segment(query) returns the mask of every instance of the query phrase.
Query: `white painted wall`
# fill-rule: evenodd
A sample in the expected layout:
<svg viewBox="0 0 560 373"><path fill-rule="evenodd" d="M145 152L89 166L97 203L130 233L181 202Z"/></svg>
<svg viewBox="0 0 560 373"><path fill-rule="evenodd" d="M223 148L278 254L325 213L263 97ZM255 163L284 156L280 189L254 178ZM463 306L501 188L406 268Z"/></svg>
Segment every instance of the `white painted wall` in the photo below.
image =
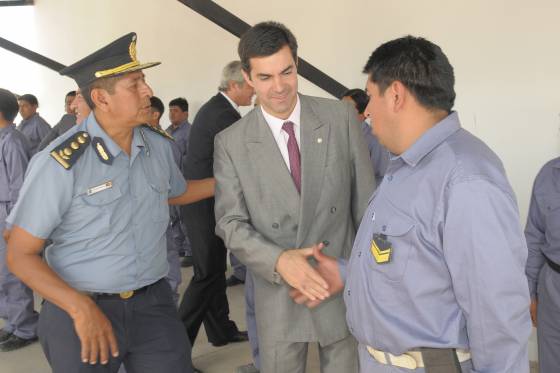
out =
<svg viewBox="0 0 560 373"><path fill-rule="evenodd" d="M465 2L437 0L414 1L335 0L217 0L218 3L251 24L265 20L278 20L289 26L298 38L301 56L349 87L364 87L365 78L360 71L372 50L384 41L407 34L424 36L441 45L455 67L457 99L456 106L465 127L488 143L502 158L519 201L521 220L524 225L533 178L544 162L557 155L559 146L560 98L556 88L560 79L560 53L558 45L560 3L553 0L543 0L531 3L518 0L476 0ZM166 102L177 96L185 96L191 104L191 120L199 106L215 93L222 65L236 58L237 39L175 0L37 0L34 7L0 8L0 36L66 64L71 63L129 31L138 32L138 55L141 61L160 60L163 65L147 71L148 80L157 95ZM72 81L4 50L0 50L0 85L18 93L34 93L39 97L42 115L54 125L62 112L64 94L75 86ZM322 96L329 95L301 79L300 92ZM533 340L531 358L536 358Z"/></svg>

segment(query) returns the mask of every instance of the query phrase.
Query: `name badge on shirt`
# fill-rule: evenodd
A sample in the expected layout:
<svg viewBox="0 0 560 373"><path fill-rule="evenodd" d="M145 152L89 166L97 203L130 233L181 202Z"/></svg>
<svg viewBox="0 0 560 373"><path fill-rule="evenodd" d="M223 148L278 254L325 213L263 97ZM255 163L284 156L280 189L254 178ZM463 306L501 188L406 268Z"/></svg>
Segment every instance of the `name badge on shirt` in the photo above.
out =
<svg viewBox="0 0 560 373"><path fill-rule="evenodd" d="M372 238L370 250L377 264L382 264L389 263L391 259L392 249L391 242L387 240L386 235L382 234L374 234Z"/></svg>
<svg viewBox="0 0 560 373"><path fill-rule="evenodd" d="M97 186L89 188L87 191L87 195L89 196L105 190L108 189L112 188L112 181L109 181Z"/></svg>

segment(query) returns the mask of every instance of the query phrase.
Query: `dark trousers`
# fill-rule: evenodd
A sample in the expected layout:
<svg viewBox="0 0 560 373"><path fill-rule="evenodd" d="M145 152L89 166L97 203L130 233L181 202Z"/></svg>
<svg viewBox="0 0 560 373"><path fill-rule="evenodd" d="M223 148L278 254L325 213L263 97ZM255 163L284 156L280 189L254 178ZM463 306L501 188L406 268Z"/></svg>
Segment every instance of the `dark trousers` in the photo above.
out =
<svg viewBox="0 0 560 373"><path fill-rule="evenodd" d="M151 373L155 372L178 373L192 373L191 348L177 315L169 284L164 280L160 280L143 292L127 300L100 298L95 300L97 304L111 322L119 346L119 356L115 358L111 357L108 364L104 365L99 364L93 365L82 363L80 358L81 346L74 328L73 322L66 312L50 302L45 302L40 313L39 324L39 339L47 359L54 373L116 373L123 362L128 373Z"/></svg>
<svg viewBox="0 0 560 373"><path fill-rule="evenodd" d="M229 306L226 294L226 283L225 278L227 250L222 240L214 234L215 224L213 205L214 199L208 199L190 205L184 206L182 210L192 248L193 258L194 275L182 298L179 308L179 315L184 324L192 345L193 344L203 321L209 341L214 344L225 344L230 337L238 331L234 322L229 319Z"/></svg>

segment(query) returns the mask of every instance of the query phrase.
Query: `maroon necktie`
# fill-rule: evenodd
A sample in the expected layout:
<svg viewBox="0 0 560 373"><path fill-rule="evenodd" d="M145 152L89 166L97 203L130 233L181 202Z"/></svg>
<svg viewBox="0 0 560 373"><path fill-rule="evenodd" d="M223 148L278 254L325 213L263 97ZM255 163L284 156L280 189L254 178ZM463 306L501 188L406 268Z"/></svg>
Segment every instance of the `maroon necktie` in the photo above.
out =
<svg viewBox="0 0 560 373"><path fill-rule="evenodd" d="M299 194L301 191L301 170L300 153L295 134L294 129L294 123L288 121L283 124L282 128L289 136L287 144L291 174L292 178L297 189Z"/></svg>

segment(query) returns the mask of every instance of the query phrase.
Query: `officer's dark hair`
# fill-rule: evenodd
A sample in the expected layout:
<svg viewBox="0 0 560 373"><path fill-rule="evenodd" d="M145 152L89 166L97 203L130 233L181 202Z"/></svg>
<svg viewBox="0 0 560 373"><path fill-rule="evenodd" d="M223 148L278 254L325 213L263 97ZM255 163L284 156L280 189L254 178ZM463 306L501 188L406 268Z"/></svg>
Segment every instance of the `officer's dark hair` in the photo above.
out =
<svg viewBox="0 0 560 373"><path fill-rule="evenodd" d="M92 82L88 85L84 87L80 87L82 95L85 101L91 110L95 109L95 104L92 99L91 96L93 89L102 89L106 90L110 95L114 94L115 90L115 86L117 82L121 79L123 75L119 75L115 76L107 77L97 79Z"/></svg>
<svg viewBox="0 0 560 373"><path fill-rule="evenodd" d="M155 111L159 113L159 117L160 119L163 114L165 109L164 106L163 102L158 97L154 96L153 95L150 99L152 111Z"/></svg>
<svg viewBox="0 0 560 373"><path fill-rule="evenodd" d="M20 96L19 96L17 100L20 101L24 101L28 103L33 106L38 106L39 104L37 99L36 96L35 96L31 94L25 94Z"/></svg>
<svg viewBox="0 0 560 373"><path fill-rule="evenodd" d="M176 106L180 108L183 112L188 112L189 106L188 102L185 98L181 97L173 99L169 102L169 106Z"/></svg>
<svg viewBox="0 0 560 373"><path fill-rule="evenodd" d="M454 89L454 74L453 69L448 59L439 46L423 38L408 35L404 37L387 42L378 47L371 55L364 68L363 72L369 75L369 79L378 86L381 94L385 92L386 88L395 81L401 82L411 93L421 105L430 110L439 109L450 112L453 106L456 95Z"/></svg>
<svg viewBox="0 0 560 373"><path fill-rule="evenodd" d="M19 108L18 101L15 95L11 92L5 89L0 88L0 112L5 120L10 123L12 123L18 113Z"/></svg>
<svg viewBox="0 0 560 373"><path fill-rule="evenodd" d="M75 97L76 95L76 91L74 90L70 91L66 94L65 98L66 97Z"/></svg>
<svg viewBox="0 0 560 373"><path fill-rule="evenodd" d="M354 103L359 114L363 114L363 113L369 102L369 98L365 92L364 90L357 88L355 89L351 89L345 92L342 96L343 97L347 97L351 98Z"/></svg>
<svg viewBox="0 0 560 373"><path fill-rule="evenodd" d="M298 45L295 37L289 29L281 23L271 21L259 23L251 28L242 35L238 47L238 52L242 65L243 70L248 73L251 71L250 59L256 57L266 57L274 54L288 44L293 58L297 64L297 51Z"/></svg>

